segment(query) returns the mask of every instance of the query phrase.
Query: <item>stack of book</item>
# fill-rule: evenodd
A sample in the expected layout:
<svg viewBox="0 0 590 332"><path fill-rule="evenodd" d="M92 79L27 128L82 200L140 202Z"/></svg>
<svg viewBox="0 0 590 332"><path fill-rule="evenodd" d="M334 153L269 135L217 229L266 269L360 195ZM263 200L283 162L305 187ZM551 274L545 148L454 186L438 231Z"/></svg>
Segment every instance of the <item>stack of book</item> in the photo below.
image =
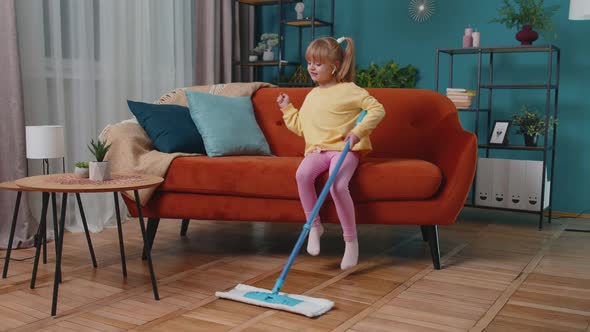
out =
<svg viewBox="0 0 590 332"><path fill-rule="evenodd" d="M472 103L472 99L475 95L475 90L469 90L462 88L447 88L447 96L455 105L459 109L467 109L471 107Z"/></svg>

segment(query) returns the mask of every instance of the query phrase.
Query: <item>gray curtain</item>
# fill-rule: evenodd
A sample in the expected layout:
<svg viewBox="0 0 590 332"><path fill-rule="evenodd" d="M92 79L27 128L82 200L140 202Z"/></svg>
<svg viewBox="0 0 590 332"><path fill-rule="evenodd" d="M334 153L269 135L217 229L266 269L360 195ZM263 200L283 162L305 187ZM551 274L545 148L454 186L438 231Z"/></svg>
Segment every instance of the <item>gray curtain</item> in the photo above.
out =
<svg viewBox="0 0 590 332"><path fill-rule="evenodd" d="M0 0L0 52L0 67L2 71L0 78L0 131L2 135L0 142L0 182L8 181L27 176L27 167L25 145L25 126L20 67L18 51L15 12L15 0ZM26 247L32 245L32 236L37 226L37 222L33 219L28 206L26 197L23 195L20 206L19 217L12 247ZM5 249L8 245L9 234L17 192L0 190L0 247Z"/></svg>
<svg viewBox="0 0 590 332"><path fill-rule="evenodd" d="M234 52L233 60L247 59L249 49L254 45L254 6L242 5L232 0L211 1L207 0L196 0L195 5L195 75L195 84L212 84L245 81L251 81L252 75L252 67L232 66L232 51ZM232 37L232 12L230 7L235 4L233 31ZM232 49L232 38L235 42Z"/></svg>

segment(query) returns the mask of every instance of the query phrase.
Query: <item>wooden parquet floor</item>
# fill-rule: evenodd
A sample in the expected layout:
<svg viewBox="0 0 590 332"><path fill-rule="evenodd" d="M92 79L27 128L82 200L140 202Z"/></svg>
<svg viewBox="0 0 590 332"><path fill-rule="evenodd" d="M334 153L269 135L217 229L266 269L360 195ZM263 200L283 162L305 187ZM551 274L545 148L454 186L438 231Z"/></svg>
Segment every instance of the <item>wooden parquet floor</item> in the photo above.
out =
<svg viewBox="0 0 590 332"><path fill-rule="evenodd" d="M417 226L359 225L360 264L351 270L341 271L339 267L343 246L339 225L328 225L322 241L322 253L316 257L301 253L288 277L282 291L332 299L337 304L332 311L316 319L216 298L215 291L229 289L240 282L271 289L299 233L301 224L191 221L187 237L180 237L180 220L162 220L154 244L153 257L161 298L160 302L153 299L147 264L141 260L142 241L137 220L130 220L123 225L129 274L126 280L122 277L116 229L112 228L92 235L99 268L92 267L83 233L66 233L64 246L63 273L57 317L50 317L54 256L53 241L49 245L49 263L40 267L36 290L29 289L33 249L14 250L12 257L23 261L12 260L8 279L0 280L0 331L250 331L586 331L590 331L590 233L569 231L565 229L590 230L590 221L581 219L558 219L539 232L535 215L465 209L456 225L439 228L443 270L433 270L428 247Z"/></svg>

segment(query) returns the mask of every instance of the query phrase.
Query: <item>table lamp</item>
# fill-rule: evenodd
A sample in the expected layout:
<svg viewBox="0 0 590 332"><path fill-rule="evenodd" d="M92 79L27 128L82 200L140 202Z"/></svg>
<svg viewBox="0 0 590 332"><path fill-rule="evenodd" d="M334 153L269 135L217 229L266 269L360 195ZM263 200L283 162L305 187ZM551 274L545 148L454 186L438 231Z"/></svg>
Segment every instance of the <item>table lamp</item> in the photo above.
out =
<svg viewBox="0 0 590 332"><path fill-rule="evenodd" d="M590 20L590 0L570 0L570 4L569 19L572 20Z"/></svg>
<svg viewBox="0 0 590 332"><path fill-rule="evenodd" d="M65 155L64 130L63 126L51 125L45 126L26 126L26 155L27 159L43 159L43 174L49 174L49 159L53 159L62 158L62 165L64 173L65 171Z"/></svg>

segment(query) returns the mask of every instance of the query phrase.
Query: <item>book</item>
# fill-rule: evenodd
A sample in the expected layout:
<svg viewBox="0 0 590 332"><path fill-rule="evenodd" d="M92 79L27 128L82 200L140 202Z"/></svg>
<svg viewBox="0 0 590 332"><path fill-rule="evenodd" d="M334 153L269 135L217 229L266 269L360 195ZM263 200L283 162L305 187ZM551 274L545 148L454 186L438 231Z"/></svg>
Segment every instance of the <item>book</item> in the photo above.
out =
<svg viewBox="0 0 590 332"><path fill-rule="evenodd" d="M452 100L465 101L471 101L472 99L472 97L470 96L464 95L466 96L458 95L447 95L448 98Z"/></svg>
<svg viewBox="0 0 590 332"><path fill-rule="evenodd" d="M476 91L474 90L470 90L462 88L447 88L447 95L452 94L467 95L471 96L475 96L476 95Z"/></svg>

